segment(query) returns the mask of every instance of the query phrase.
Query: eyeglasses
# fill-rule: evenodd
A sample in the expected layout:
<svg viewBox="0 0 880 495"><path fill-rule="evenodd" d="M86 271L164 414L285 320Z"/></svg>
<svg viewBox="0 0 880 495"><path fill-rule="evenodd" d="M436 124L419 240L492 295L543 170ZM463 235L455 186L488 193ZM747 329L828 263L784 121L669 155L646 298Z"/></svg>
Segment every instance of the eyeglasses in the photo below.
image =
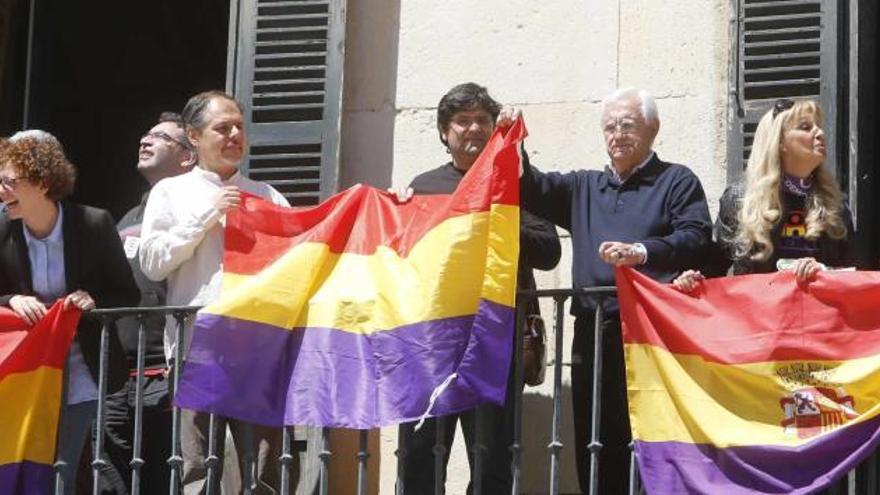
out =
<svg viewBox="0 0 880 495"><path fill-rule="evenodd" d="M784 98L776 101L773 106L772 110L772 114L773 120L782 112L792 108L795 103L793 100Z"/></svg>
<svg viewBox="0 0 880 495"><path fill-rule="evenodd" d="M0 177L0 186L9 189L14 189L16 185L21 178L19 177Z"/></svg>
<svg viewBox="0 0 880 495"><path fill-rule="evenodd" d="M607 134L612 134L619 131L622 134L632 134L636 132L640 125L636 121L625 119L620 120L607 122L603 127L603 132Z"/></svg>
<svg viewBox="0 0 880 495"><path fill-rule="evenodd" d="M158 139L170 144L174 143L188 150L189 145L172 137L164 131L155 131L153 132L149 132L145 134L141 137L141 141L148 138L153 139Z"/></svg>

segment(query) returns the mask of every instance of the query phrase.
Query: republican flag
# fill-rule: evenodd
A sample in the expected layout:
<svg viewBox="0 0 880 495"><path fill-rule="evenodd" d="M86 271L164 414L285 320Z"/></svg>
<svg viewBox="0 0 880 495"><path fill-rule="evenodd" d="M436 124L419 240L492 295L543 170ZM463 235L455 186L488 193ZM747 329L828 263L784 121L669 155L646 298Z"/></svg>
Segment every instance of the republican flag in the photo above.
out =
<svg viewBox="0 0 880 495"><path fill-rule="evenodd" d="M417 419L427 412L436 417L468 409L485 402L503 403L513 345L515 291L519 235L519 144L527 133L521 120L504 133L497 129L483 152L452 195L417 196L401 205L385 192L360 184L310 209L281 208L254 197L245 197L242 208L227 215L222 296L199 313L176 401L180 406L266 425L306 425L365 429Z"/></svg>
<svg viewBox="0 0 880 495"><path fill-rule="evenodd" d="M52 486L56 444L61 402L63 369L68 350L74 336L81 312L77 310L62 311L62 302L57 302L35 327L29 327L9 309L0 308L0 491L4 494L30 495L49 493Z"/></svg>
<svg viewBox="0 0 880 495"><path fill-rule="evenodd" d="M630 269L616 271L627 371L629 409L635 450L641 476L649 494L697 493L710 494L814 494L843 476L876 448L880 423L880 272L822 272L814 282L799 285L791 272L712 279L694 295L686 295Z"/></svg>

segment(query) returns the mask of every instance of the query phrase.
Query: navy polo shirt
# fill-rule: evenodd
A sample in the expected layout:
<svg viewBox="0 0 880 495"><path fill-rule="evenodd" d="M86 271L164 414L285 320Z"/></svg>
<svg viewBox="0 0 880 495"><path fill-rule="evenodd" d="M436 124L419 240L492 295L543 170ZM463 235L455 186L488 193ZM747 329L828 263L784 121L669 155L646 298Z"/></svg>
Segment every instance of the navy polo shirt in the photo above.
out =
<svg viewBox="0 0 880 495"><path fill-rule="evenodd" d="M648 162L622 183L609 171L582 170L565 173L544 173L527 164L521 182L522 207L571 232L573 253L572 278L574 287L614 286L613 267L600 259L598 249L601 242L614 241L644 244L648 254L647 263L635 268L659 282L669 282L686 269L700 267L707 254L711 239L711 222L706 199L701 183L694 173L685 166L661 161L655 153ZM583 316L594 311L596 304L594 298L582 296L574 301L571 311L574 316ZM608 311L617 311L617 299L609 299L602 307Z"/></svg>

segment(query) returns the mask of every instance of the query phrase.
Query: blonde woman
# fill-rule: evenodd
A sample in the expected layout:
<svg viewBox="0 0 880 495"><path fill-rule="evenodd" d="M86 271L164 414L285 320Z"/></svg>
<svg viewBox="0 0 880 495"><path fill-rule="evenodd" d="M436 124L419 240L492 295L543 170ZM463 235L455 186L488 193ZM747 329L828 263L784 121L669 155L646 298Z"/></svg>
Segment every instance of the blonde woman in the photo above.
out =
<svg viewBox="0 0 880 495"><path fill-rule="evenodd" d="M822 127L822 112L817 103L811 100L796 101L781 99L762 117L757 128L746 170L745 183L728 187L720 201L720 210L715 225L715 256L711 267L706 267L710 275L723 275L733 265L733 274L761 273L785 269L794 271L799 281L811 280L818 271L831 267L851 266L849 242L853 230L851 216L842 193L834 179L823 165L826 157L826 141ZM691 291L704 277L699 271L688 270L673 282L680 290Z"/></svg>

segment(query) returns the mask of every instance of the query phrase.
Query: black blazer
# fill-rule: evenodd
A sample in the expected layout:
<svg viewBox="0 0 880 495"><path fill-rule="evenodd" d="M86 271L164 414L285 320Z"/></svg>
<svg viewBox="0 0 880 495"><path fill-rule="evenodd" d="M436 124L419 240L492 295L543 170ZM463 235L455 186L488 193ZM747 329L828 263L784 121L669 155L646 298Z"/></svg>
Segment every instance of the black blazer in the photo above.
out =
<svg viewBox="0 0 880 495"><path fill-rule="evenodd" d="M67 202L62 202L63 216L64 261L67 293L80 289L90 293L98 308L136 306L139 300L139 294L112 218L108 211ZM30 260L20 220L10 220L5 211L0 214L0 305L9 307L9 300L16 295L33 295ZM84 316L79 323L76 337L80 343L85 362L97 384L98 380L100 343L100 323L95 319ZM127 365L115 330L110 333L110 349L108 373L108 394L118 390L127 380Z"/></svg>

